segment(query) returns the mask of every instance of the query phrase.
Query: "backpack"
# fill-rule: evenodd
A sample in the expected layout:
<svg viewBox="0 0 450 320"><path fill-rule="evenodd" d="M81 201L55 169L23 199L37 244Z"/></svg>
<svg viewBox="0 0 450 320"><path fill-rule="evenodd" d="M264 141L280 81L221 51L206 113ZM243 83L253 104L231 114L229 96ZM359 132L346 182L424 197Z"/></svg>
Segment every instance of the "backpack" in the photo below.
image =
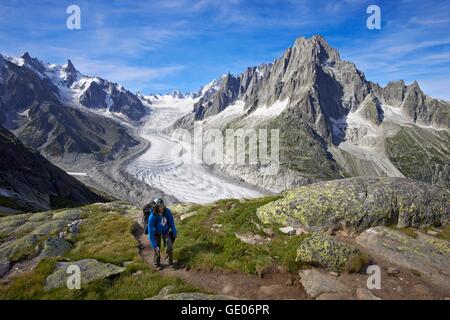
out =
<svg viewBox="0 0 450 320"><path fill-rule="evenodd" d="M146 205L145 205L143 209L142 208L143 214L142 220L143 219L144 232L147 236L148 232L148 221L150 214L151 205L150 203Z"/></svg>

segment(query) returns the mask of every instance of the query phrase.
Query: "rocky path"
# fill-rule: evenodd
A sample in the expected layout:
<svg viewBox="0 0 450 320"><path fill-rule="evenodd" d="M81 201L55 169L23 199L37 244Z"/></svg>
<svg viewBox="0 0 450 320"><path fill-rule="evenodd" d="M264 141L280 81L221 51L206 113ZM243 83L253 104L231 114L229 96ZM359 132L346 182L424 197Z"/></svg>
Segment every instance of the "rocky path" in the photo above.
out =
<svg viewBox="0 0 450 320"><path fill-rule="evenodd" d="M240 299L307 299L307 295L300 283L297 276L283 272L275 271L262 277L237 272L212 270L200 270L202 271L189 270L181 265L174 268L165 268L161 271L162 275L179 277L188 283L196 287L211 293L230 296ZM148 240L141 227L136 233L141 249L140 253L145 261L152 265L153 253L150 248Z"/></svg>

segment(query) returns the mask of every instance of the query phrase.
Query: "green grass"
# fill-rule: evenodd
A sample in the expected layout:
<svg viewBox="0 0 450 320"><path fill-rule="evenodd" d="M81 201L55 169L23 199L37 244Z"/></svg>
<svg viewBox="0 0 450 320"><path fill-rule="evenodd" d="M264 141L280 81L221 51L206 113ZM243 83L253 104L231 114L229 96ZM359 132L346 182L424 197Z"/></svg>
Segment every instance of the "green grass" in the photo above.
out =
<svg viewBox="0 0 450 320"><path fill-rule="evenodd" d="M46 278L53 272L56 259L43 259L34 270L13 278L9 284L0 284L0 299L63 299L76 300L87 299L91 300L100 299L144 299L157 295L162 288L169 285L175 286L174 293L198 291L199 290L187 284L178 278L164 276L150 268L146 262L139 256L138 243L133 234L135 223L129 218L122 215L119 211L97 206L88 206L83 208L85 221L81 228L80 233L74 240L74 248L62 260L69 259L73 261L90 258L105 262L121 265L127 261L131 262L123 273L117 276L83 285L80 290L70 290L66 288L61 288L48 291L44 290ZM139 269L141 274L135 274Z"/></svg>
<svg viewBox="0 0 450 320"><path fill-rule="evenodd" d="M89 215L89 219L81 226L81 232L75 239L75 244L74 249L67 255L72 261L89 258L96 259L102 262L117 264L132 260L136 257L138 244L133 235L135 224L132 220L122 216L118 213L93 212Z"/></svg>
<svg viewBox="0 0 450 320"><path fill-rule="evenodd" d="M0 284L0 299L4 300L9 299L9 300L26 299L39 299L43 294L43 286L44 286L46 277L54 270L55 259L50 259L41 261L38 265L32 272L26 273L19 277L14 278L8 285Z"/></svg>
<svg viewBox="0 0 450 320"><path fill-rule="evenodd" d="M283 265L290 271L298 271L299 263L295 262L296 252L299 243L305 236L294 236L290 237L277 232L277 226L271 226L276 234L275 238L267 244L255 245L246 244L235 237L235 233L253 233L266 237L253 222L260 223L256 215L256 210L261 206L279 198L277 197L266 197L262 198L242 201L236 200L221 200L212 205L198 206L189 211L197 211L198 214L183 221L177 221L179 234L174 247L174 257L182 264L194 269L226 269L255 274L259 273L274 265ZM211 230L212 224L219 224L223 226L218 233Z"/></svg>
<svg viewBox="0 0 450 320"><path fill-rule="evenodd" d="M399 231L415 239L418 237L418 236L415 229L411 228L400 228L396 226L391 226L390 228L394 230Z"/></svg>
<svg viewBox="0 0 450 320"><path fill-rule="evenodd" d="M437 236L439 238L443 240L445 240L450 241L450 225L447 225L442 227L438 230L439 232Z"/></svg>
<svg viewBox="0 0 450 320"><path fill-rule="evenodd" d="M394 137L386 138L386 151L391 161L406 177L431 183L439 176L441 181L439 185L449 187L450 179L450 175L445 169L446 164L450 162L450 153L445 147L448 143L450 137L448 133L444 131L434 134L432 134L426 130L416 127L409 128L403 127Z"/></svg>
<svg viewBox="0 0 450 320"><path fill-rule="evenodd" d="M176 286L173 293L182 292L192 292L199 290L185 283L180 278L163 276L152 269L141 260L137 259L134 263L128 266L126 271L118 276L113 278L101 280L85 285L79 290L70 290L66 288L61 288L48 291L43 290L47 276L52 273L56 260L51 259L41 261L37 267L31 272L22 275L16 278L8 285L0 285L0 299L5 300L15 299L26 300L91 300L119 299L136 300L140 300L157 295L162 288L169 285ZM143 271L140 275L133 274L137 270Z"/></svg>

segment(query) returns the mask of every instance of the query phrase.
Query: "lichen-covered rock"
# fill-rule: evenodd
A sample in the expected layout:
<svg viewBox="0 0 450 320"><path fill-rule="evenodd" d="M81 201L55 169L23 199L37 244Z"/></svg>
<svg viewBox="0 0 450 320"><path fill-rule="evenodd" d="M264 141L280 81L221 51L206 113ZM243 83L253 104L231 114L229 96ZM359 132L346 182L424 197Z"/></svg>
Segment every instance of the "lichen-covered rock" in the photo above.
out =
<svg viewBox="0 0 450 320"><path fill-rule="evenodd" d="M32 255L36 253L36 246L38 243L38 237L35 235L27 235L18 239L7 242L0 245L0 260L5 259L3 260L8 260L12 262L18 261L28 256Z"/></svg>
<svg viewBox="0 0 450 320"><path fill-rule="evenodd" d="M51 211L47 211L43 212L39 212L35 213L29 215L29 217L28 221L33 222L40 222L48 220L53 216L53 212Z"/></svg>
<svg viewBox="0 0 450 320"><path fill-rule="evenodd" d="M13 219L15 220L5 221L1 221L0 230L6 229L9 228L16 228L26 223L26 220L24 219Z"/></svg>
<svg viewBox="0 0 450 320"><path fill-rule="evenodd" d="M34 231L37 227L43 223L42 221L29 221L24 224L18 227L9 234L11 236L13 236L17 238L30 233Z"/></svg>
<svg viewBox="0 0 450 320"><path fill-rule="evenodd" d="M180 215L185 214L191 210L193 208L194 204L192 203L179 203L181 204L177 204L171 207L171 211L176 215Z"/></svg>
<svg viewBox="0 0 450 320"><path fill-rule="evenodd" d="M259 208L257 212L259 219L265 223L280 223L286 225L297 223L320 230L333 230L345 227L359 232L378 225L390 225L395 224L399 227L412 227L441 225L450 220L450 190L403 178L373 177L358 177L354 178L323 182L297 188L283 193L283 198L270 203Z"/></svg>
<svg viewBox="0 0 450 320"><path fill-rule="evenodd" d="M163 288L156 296L146 299L147 300L235 300L236 298L230 296L222 295L210 295L202 293L195 292L175 293L176 287L171 285Z"/></svg>
<svg viewBox="0 0 450 320"><path fill-rule="evenodd" d="M126 268L107 263L103 263L98 261L94 259L85 259L80 261L74 262L60 262L56 264L55 271L47 277L46 281L45 290L48 290L65 286L68 278L70 275L66 273L67 268L71 265L76 265L80 268L81 274L81 284L86 284L98 280L107 278L125 271Z"/></svg>
<svg viewBox="0 0 450 320"><path fill-rule="evenodd" d="M149 299L150 300L236 300L236 298L228 296L222 295L213 295L201 293L191 292L187 292L189 293L177 293L171 294L164 296L159 296Z"/></svg>
<svg viewBox="0 0 450 320"><path fill-rule="evenodd" d="M57 237L49 237L44 243L44 247L40 255L42 257L52 257L61 256L67 252L72 248L72 245L68 242L61 238Z"/></svg>
<svg viewBox="0 0 450 320"><path fill-rule="evenodd" d="M49 221L44 223L38 226L32 233L32 234L39 235L55 235L64 230L71 221L65 220L51 220Z"/></svg>
<svg viewBox="0 0 450 320"><path fill-rule="evenodd" d="M341 297L347 296L351 296L351 289L346 285L334 277L330 275L320 271L312 269L312 270L299 270L300 281L308 295L314 298L324 294L337 294Z"/></svg>
<svg viewBox="0 0 450 320"><path fill-rule="evenodd" d="M52 219L57 220L70 220L72 221L80 219L81 215L81 210L64 210L66 211L61 211L54 214Z"/></svg>
<svg viewBox="0 0 450 320"><path fill-rule="evenodd" d="M199 213L198 211L195 211L186 213L180 215L180 220L183 221L186 219L187 219L194 216L198 215Z"/></svg>
<svg viewBox="0 0 450 320"><path fill-rule="evenodd" d="M375 257L380 257L395 265L411 270L419 272L421 276L428 279L437 286L450 291L450 242L443 240L418 232L414 238L400 231L380 226L369 229L362 233L356 238L356 242L361 246L369 253Z"/></svg>
<svg viewBox="0 0 450 320"><path fill-rule="evenodd" d="M329 268L337 271L341 271L352 261L354 256L359 254L359 250L353 246L339 241L328 235L319 233L313 233L301 242L297 250L296 261L316 267ZM364 267L360 264L360 268Z"/></svg>

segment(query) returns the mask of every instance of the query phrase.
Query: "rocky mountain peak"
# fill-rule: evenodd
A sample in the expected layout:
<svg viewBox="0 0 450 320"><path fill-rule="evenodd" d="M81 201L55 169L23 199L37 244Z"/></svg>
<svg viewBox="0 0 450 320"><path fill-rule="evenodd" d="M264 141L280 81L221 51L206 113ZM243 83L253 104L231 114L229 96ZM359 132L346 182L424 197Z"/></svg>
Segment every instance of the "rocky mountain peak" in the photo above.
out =
<svg viewBox="0 0 450 320"><path fill-rule="evenodd" d="M338 51L330 46L326 40L320 35L316 35L308 39L303 37L297 38L293 47L292 50L293 55L299 55L303 57L308 57L314 60L319 63L324 63L328 64L333 63L340 61L340 56Z"/></svg>
<svg viewBox="0 0 450 320"><path fill-rule="evenodd" d="M21 57L23 59L25 63L41 73L45 71L45 69L44 65L40 60L36 58L32 58L29 52L25 52Z"/></svg>
<svg viewBox="0 0 450 320"><path fill-rule="evenodd" d="M33 59L32 58L29 53L30 52L26 52L20 57L26 61L29 60Z"/></svg>
<svg viewBox="0 0 450 320"><path fill-rule="evenodd" d="M180 92L182 91L176 90L173 91L169 94L174 98L182 99L184 98L184 94L182 93Z"/></svg>
<svg viewBox="0 0 450 320"><path fill-rule="evenodd" d="M70 74L76 74L77 72L76 68L75 67L71 61L72 60L68 59L67 64L63 67L64 71Z"/></svg>

